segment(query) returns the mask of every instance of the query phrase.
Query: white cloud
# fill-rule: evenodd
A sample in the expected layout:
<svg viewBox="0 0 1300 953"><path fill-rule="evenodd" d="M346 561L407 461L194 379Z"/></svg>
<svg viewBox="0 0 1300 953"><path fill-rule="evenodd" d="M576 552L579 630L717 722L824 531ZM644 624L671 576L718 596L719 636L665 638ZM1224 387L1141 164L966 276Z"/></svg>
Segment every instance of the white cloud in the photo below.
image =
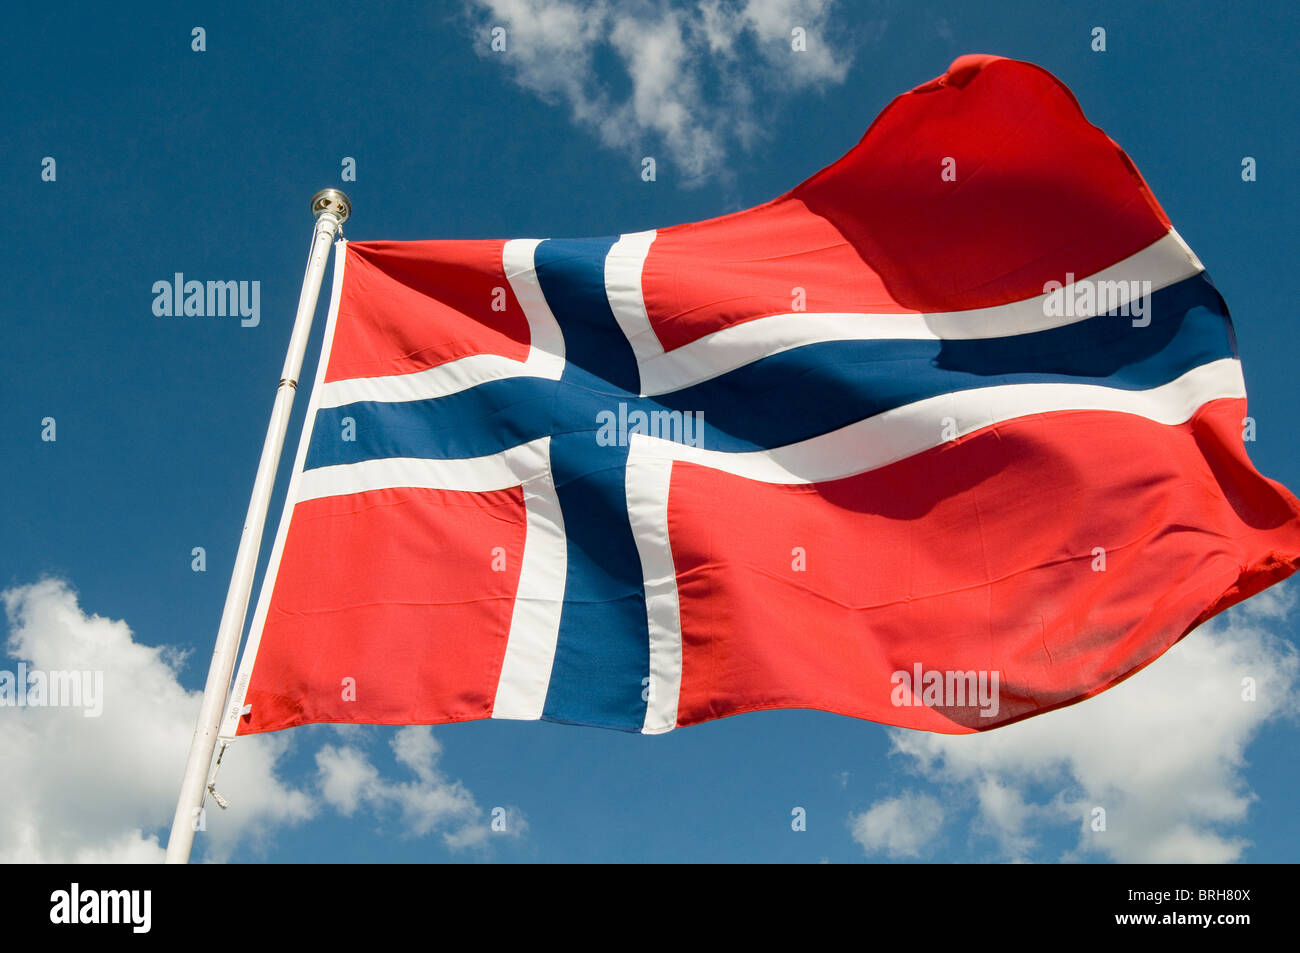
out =
<svg viewBox="0 0 1300 953"><path fill-rule="evenodd" d="M97 671L103 673L103 715L86 718L80 708L0 708L0 751L5 759L0 784L0 862L157 862L165 850L157 832L169 825L200 698L199 692L187 692L177 679L178 658L166 649L137 643L126 623L83 613L74 592L62 581L48 579L2 593L10 628L7 646L9 657L41 671ZM274 767L288 741L268 738L240 748L239 758L229 758L218 788L240 806L218 822L210 808L206 836L211 859L226 856L241 837L270 825L292 824L311 815L310 799L278 780Z"/></svg>
<svg viewBox="0 0 1300 953"><path fill-rule="evenodd" d="M326 746L317 752L316 757L322 795L326 801L344 815L349 816L353 815L371 790L382 783L378 771L360 749L354 747L338 748Z"/></svg>
<svg viewBox="0 0 1300 953"><path fill-rule="evenodd" d="M1295 647L1269 632L1289 613L1293 600L1286 589L1271 589L1232 611L1227 617L1195 631L1150 666L1117 687L1079 704L979 735L949 736L921 732L891 731L894 749L955 805L974 798L976 817L973 832L991 837L1000 855L1013 860L1035 859L1042 851L1038 837L1048 829L1079 831L1076 845L1060 859L1111 859L1123 862L1228 862L1240 860L1249 842L1231 829L1244 821L1253 798L1243 774L1246 747L1267 720L1296 715L1298 662ZM1242 679L1256 679L1256 701L1243 700ZM1104 808L1106 830L1092 830L1093 809ZM859 817L870 817L880 804Z"/></svg>
<svg viewBox="0 0 1300 953"><path fill-rule="evenodd" d="M944 809L938 800L926 794L910 793L879 801L863 813L849 816L849 825L853 837L868 854L883 852L891 857L918 857L936 838L944 823Z"/></svg>
<svg viewBox="0 0 1300 953"><path fill-rule="evenodd" d="M85 614L68 583L49 579L2 593L9 622L8 655L40 671L103 672L103 710L100 717L85 717L80 707L0 708L0 862L160 863L201 695L184 689L177 677L181 659L167 648L141 645L125 622ZM232 804L226 812L209 802L203 831L196 842L196 859L224 861L242 841L255 841L264 849L275 830L317 817L322 800L347 816L364 806L397 805L408 831L419 836L438 829L452 848L484 843L489 829L471 793L458 781L449 781L436 769L440 748L428 727L397 730L391 743L397 762L414 775L414 781L387 782L354 743L370 735L359 726L340 726L348 747L324 746L317 755L319 791L310 785L295 787L279 777L293 740L289 731L241 738L227 753L215 786ZM508 833L518 835L527 828L523 818L511 810L506 816Z"/></svg>
<svg viewBox="0 0 1300 953"><path fill-rule="evenodd" d="M423 836L440 829L445 844L452 849L485 845L491 829L474 797L460 782L447 779L436 767L442 748L428 726L402 728L395 733L391 745L396 760L414 775L414 781L396 782L384 779L361 749L353 745L324 747L315 754L321 790L326 801L342 813L351 817L364 805L379 814L395 808L407 833L413 836ZM506 811L506 835L519 836L526 830L526 823L516 810Z"/></svg>
<svg viewBox="0 0 1300 953"><path fill-rule="evenodd" d="M849 32L842 20L831 16L834 5L816 0L711 0L676 8L666 0L614 3L607 0L465 0L487 57L500 56L518 83L546 101L567 106L575 122L595 132L607 147L651 155L660 143L687 183L725 174L725 157L734 146L747 146L759 136L769 107L799 93L844 81L852 56L842 38ZM506 51L489 52L486 39L494 26L506 29ZM792 50L792 30L803 29L806 49ZM615 73L601 76L598 71L608 63L618 64Z"/></svg>

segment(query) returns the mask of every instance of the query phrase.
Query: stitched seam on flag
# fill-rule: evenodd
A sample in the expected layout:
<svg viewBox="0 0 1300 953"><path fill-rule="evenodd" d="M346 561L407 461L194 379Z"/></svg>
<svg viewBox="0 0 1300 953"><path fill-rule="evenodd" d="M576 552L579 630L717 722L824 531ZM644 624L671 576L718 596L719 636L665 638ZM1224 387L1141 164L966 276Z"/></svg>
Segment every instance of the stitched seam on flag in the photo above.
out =
<svg viewBox="0 0 1300 953"><path fill-rule="evenodd" d="M314 383L309 398L299 443L271 553L263 578L252 622L218 736L230 741L237 733L240 716L256 664L256 659L287 536L319 405L319 401L335 335L346 267L347 241L341 238L335 242L334 270L330 301Z"/></svg>

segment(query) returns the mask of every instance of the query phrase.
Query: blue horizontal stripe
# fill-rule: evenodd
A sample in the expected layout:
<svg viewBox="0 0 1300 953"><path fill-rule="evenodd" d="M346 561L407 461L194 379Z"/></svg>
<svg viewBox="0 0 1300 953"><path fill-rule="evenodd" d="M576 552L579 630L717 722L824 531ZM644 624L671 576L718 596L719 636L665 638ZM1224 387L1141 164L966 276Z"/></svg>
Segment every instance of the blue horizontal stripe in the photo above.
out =
<svg viewBox="0 0 1300 953"><path fill-rule="evenodd" d="M1150 326L1134 327L1127 316L1105 315L1050 330L1009 337L955 341L878 340L817 343L776 354L694 386L652 398L638 398L627 352L606 323L592 322L596 287L584 288L586 305L568 301L555 311L564 329L573 327L564 315L582 314L582 323L566 341L569 359L562 381L516 378L493 381L447 397L402 403L362 402L319 411L306 462L307 469L384 457L464 458L491 454L545 435L588 434L594 443L600 412L626 410L704 412L703 447L731 452L769 449L812 437L897 407L940 394L1005 384L1071 382L1139 391L1170 382L1195 367L1236 354L1223 300L1205 276L1198 275L1152 294ZM344 417L355 421L355 441L342 440Z"/></svg>
<svg viewBox="0 0 1300 953"><path fill-rule="evenodd" d="M1151 295L1152 322L1146 327L1133 327L1130 317L1104 315L1046 331L1006 337L968 340L847 341L811 345L773 356L662 398L678 409L705 409L705 446L724 451L770 449L833 430L895 408L941 394L1000 385L1061 382L1098 385L1127 390L1143 390L1165 384L1196 367L1235 354L1225 305L1211 284L1198 276Z"/></svg>

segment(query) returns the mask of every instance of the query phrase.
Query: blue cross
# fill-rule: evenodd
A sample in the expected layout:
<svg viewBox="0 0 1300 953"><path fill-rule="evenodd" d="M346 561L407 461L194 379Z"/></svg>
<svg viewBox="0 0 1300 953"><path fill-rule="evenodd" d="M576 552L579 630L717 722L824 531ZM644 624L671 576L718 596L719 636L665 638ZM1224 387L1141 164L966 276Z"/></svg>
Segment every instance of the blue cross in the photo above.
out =
<svg viewBox="0 0 1300 953"><path fill-rule="evenodd" d="M607 304L604 261L615 238L546 240L536 247L534 263L540 286L564 336L565 366L559 381L522 376L490 381L445 397L402 403L362 402L320 410L305 464L306 469L384 457L466 458L490 455L549 434L552 472L567 535L568 573L544 720L640 731L644 721L643 680L649 675L649 643L641 564L628 517L625 490L627 446L602 446L596 439L599 412L626 410L704 412L703 447L735 453L778 447L823 434L890 409L942 393L1001 384L1063 380L1142 390L1168 381L1197 365L1234 354L1224 306L1208 280L1200 275L1154 294L1151 326L1134 332L1129 322L1100 318L1013 338L952 341L874 340L817 343L776 354L664 396L641 397L637 359ZM341 417L356 419L356 441L339 441ZM889 502L863 501L880 512Z"/></svg>

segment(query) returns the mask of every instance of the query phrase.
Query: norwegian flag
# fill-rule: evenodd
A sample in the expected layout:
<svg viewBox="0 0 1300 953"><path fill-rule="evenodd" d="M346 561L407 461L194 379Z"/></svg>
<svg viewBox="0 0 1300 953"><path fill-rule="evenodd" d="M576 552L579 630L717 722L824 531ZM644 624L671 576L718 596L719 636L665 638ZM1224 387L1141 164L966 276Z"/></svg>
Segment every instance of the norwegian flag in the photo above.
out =
<svg viewBox="0 0 1300 953"><path fill-rule="evenodd" d="M1244 447L1245 391L1227 307L1125 153L1086 119L1068 89L1040 67L1007 59L967 55L937 79L895 99L850 153L772 203L703 222L597 239L340 243L324 347L284 512L222 733L225 737L315 722L422 724L487 718L540 719L653 733L758 708L815 708L905 727L957 733L989 728L1090 697L1136 672L1209 617L1292 573L1300 556L1297 499L1254 469Z"/></svg>

